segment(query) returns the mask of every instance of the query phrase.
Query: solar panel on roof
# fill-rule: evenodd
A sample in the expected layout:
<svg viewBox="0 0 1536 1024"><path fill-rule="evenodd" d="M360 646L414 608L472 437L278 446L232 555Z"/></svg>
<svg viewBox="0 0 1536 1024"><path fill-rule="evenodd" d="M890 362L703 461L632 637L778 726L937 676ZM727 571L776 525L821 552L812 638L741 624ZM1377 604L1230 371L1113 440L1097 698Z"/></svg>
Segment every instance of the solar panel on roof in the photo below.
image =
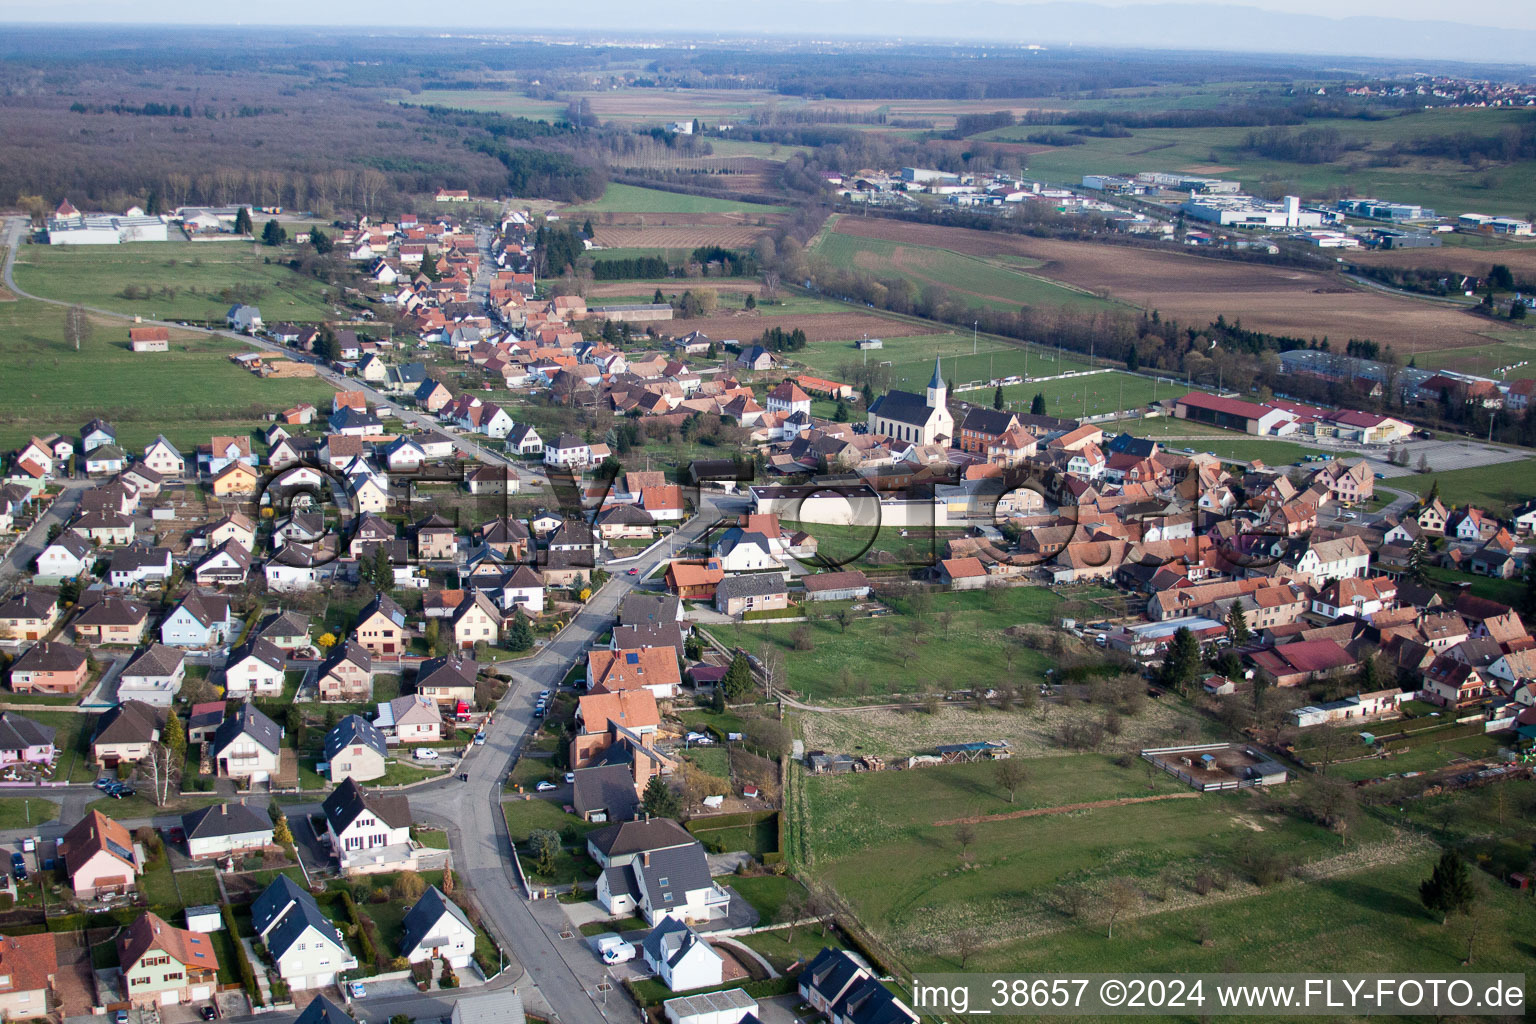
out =
<svg viewBox="0 0 1536 1024"><path fill-rule="evenodd" d="M105 839L105 844L109 851L120 857L130 863L134 862L133 853L129 850L125 849L122 845L110 839Z"/></svg>
<svg viewBox="0 0 1536 1024"><path fill-rule="evenodd" d="M638 664L638 652L626 652L626 662L629 664Z"/></svg>

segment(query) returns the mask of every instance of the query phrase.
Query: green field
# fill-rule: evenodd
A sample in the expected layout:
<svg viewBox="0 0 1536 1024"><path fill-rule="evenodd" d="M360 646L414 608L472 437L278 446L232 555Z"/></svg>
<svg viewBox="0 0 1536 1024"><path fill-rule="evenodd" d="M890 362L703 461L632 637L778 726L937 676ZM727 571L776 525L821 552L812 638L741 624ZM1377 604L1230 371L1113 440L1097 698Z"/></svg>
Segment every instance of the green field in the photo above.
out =
<svg viewBox="0 0 1536 1024"><path fill-rule="evenodd" d="M119 429L119 440L128 450L140 449L162 431L185 452L215 434L241 434L261 424L263 415L303 401L327 405L333 389L317 379L262 379L230 362L228 355L248 350L238 342L190 333L181 333L166 353L131 353L127 347L127 321L94 316L91 335L78 352L64 341L65 308L27 300L0 304L0 375L9 385L0 391L0 448L12 448L33 433L72 432L95 415L109 419Z"/></svg>
<svg viewBox="0 0 1536 1024"><path fill-rule="evenodd" d="M1178 398L1192 390L1181 382L1173 384L1119 370L1088 376L1010 385L1003 388L1005 402L1008 408L1027 413L1036 394L1044 395L1047 414L1067 418L1101 415L1119 411L1144 408L1152 403Z"/></svg>
<svg viewBox="0 0 1536 1024"><path fill-rule="evenodd" d="M1536 363L1536 333L1522 329L1490 330L1482 333L1495 340L1488 344L1420 353L1416 357L1418 364L1427 369L1445 369L1482 376L1497 376L1499 369L1519 362ZM1528 375L1529 370L1521 369L1510 374L1511 380Z"/></svg>
<svg viewBox="0 0 1536 1024"><path fill-rule="evenodd" d="M997 783L993 764L941 766L910 771L810 777L802 781L811 873L831 883L879 938L897 949L911 970L955 968L951 952L929 939L973 929L982 937L969 969L1059 969L1062 964L1135 964L1139 970L1172 969L1173 958L1201 950L1154 940L1163 928L1191 933L1206 919L1229 956L1259 951L1233 931L1271 917L1241 905L1274 897L1250 881L1266 858L1283 857L1296 866L1321 863L1353 849L1378 848L1390 867L1359 875L1342 883L1376 885L1413 854L1388 825L1363 815L1350 827L1348 848L1337 835L1290 812L1295 790L1259 797L1251 792L1189 796L1172 779L1135 767L1121 768L1104 755L1076 754L1028 759L1028 777L1013 805ZM1172 799L975 824L972 844L962 850L960 831L935 821L1111 799L1162 795ZM1300 915L1326 917L1340 880L1273 883ZM1135 887L1136 904L1116 929L1119 947L1106 939L1099 895L1116 879ZM1432 922L1419 907L1414 886L1394 885L1378 897L1380 905L1415 930ZM1199 896L1197 875L1209 871L1224 892ZM1408 944L1383 938L1380 946L1399 954ZM1074 955L1062 954L1060 941L1071 942ZM1159 914L1160 904L1186 909ZM1250 970L1272 961L1249 959Z"/></svg>
<svg viewBox="0 0 1536 1024"><path fill-rule="evenodd" d="M498 113L511 117L521 117L538 120L558 121L563 120L567 105L566 101L537 99L512 92L471 89L467 90L425 90L412 95L403 105L420 106L440 106L464 110Z"/></svg>
<svg viewBox="0 0 1536 1024"><path fill-rule="evenodd" d="M14 830L34 826L58 817L59 807L56 802L32 797L25 798L13 797L0 798L0 829Z"/></svg>
<svg viewBox="0 0 1536 1024"><path fill-rule="evenodd" d="M788 208L783 206L740 202L685 194L614 183L610 183L601 198L576 206L566 214L598 212L703 214L708 213L730 213L767 214L787 212Z"/></svg>
<svg viewBox="0 0 1536 1024"><path fill-rule="evenodd" d="M985 259L940 248L866 238L827 230L815 242L813 253L838 267L857 268L882 278L901 277L920 289L937 285L971 305L1002 310L1016 310L1022 306L1056 306L1082 310L1103 310L1125 308L1116 303L1027 272L1036 263L1020 259Z"/></svg>
<svg viewBox="0 0 1536 1024"><path fill-rule="evenodd" d="M1408 477L1400 477L1388 482L1425 497L1437 480L1441 499L1449 506L1453 504L1472 504L1501 516L1506 515L1517 505L1536 495L1536 460L1527 458L1522 460L1458 470L1440 471Z"/></svg>
<svg viewBox="0 0 1536 1024"><path fill-rule="evenodd" d="M885 369L893 388L920 391L931 377L935 357L942 357L944 377L958 385L1013 376L1043 377L1088 368L1087 361L1071 353L980 337L976 340L968 333L946 332L924 335L883 337L883 348L866 352L855 349L851 342L815 342L789 357L816 373L838 379L852 378L856 369L868 366ZM973 391L950 396L991 405L991 391ZM891 322L892 333L902 330L902 321ZM848 311L843 305L833 311Z"/></svg>
<svg viewBox="0 0 1536 1024"><path fill-rule="evenodd" d="M1536 163L1525 161L1477 170L1460 162L1409 156L1401 166L1371 166L1392 144L1422 136L1466 134L1493 136L1530 120L1528 111L1462 109L1415 112L1379 121L1345 120L1310 120L1301 128L1336 128L1344 137L1364 140L1366 149L1348 152L1332 163L1306 164L1268 159L1243 148L1251 127L1136 129L1126 138L1084 137L1084 144L1054 148L1028 156L1028 174L1055 183L1078 186L1084 174L1199 169L1199 173L1243 181L1244 190L1299 194L1305 198L1323 198L1332 190L1430 206L1443 216L1473 211L1524 217L1536 207ZM989 132L984 138L1020 141L1042 129L1032 125ZM1071 131L1067 125L1052 131Z"/></svg>
<svg viewBox="0 0 1536 1024"><path fill-rule="evenodd" d="M282 251L234 243L147 243L110 246L26 246L18 251L14 272L18 287L30 294L153 319L222 320L231 305L238 302L259 305L265 321L335 319L334 307L323 298L328 289L316 279L300 275L277 261ZM124 289L138 289L140 297L128 298Z"/></svg>
<svg viewBox="0 0 1536 1024"><path fill-rule="evenodd" d="M710 631L727 646L740 646L760 655L766 648L784 653L787 686L809 700L886 693L911 693L968 686L976 678L994 680L1040 672L1050 663L1042 652L1015 648L1012 674L1007 667L1008 642L1001 630L1018 623L1048 623L1061 599L1046 588L1029 587L939 594L932 599L932 610L918 625L913 614L852 621L845 631L832 619L808 623L759 623L714 627ZM812 648L796 650L794 636L798 630L807 629ZM947 634L940 617L947 612L952 615Z"/></svg>

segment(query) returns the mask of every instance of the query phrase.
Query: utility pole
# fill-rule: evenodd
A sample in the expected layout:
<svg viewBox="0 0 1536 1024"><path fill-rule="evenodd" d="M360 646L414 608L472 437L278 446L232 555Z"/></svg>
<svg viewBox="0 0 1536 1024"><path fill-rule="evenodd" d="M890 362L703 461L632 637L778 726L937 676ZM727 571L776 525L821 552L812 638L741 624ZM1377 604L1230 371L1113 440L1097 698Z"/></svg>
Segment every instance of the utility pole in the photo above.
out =
<svg viewBox="0 0 1536 1024"><path fill-rule="evenodd" d="M973 320L973 355L977 355L977 348L979 320Z"/></svg>

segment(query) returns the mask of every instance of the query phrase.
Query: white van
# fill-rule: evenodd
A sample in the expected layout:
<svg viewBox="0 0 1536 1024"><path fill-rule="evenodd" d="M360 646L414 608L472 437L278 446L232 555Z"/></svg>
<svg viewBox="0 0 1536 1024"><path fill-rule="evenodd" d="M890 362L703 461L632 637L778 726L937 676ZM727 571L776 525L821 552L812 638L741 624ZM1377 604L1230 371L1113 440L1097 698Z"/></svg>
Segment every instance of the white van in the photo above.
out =
<svg viewBox="0 0 1536 1024"><path fill-rule="evenodd" d="M636 949L632 944L624 940L616 933L604 933L594 937L593 944L599 956L605 964L614 965L630 961L636 957Z"/></svg>

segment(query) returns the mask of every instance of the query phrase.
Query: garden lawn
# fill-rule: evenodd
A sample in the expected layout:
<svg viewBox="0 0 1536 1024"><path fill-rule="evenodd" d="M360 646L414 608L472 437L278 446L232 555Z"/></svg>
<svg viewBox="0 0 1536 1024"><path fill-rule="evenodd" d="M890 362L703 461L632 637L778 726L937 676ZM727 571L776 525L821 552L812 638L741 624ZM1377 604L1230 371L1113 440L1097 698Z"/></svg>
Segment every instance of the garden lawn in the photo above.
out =
<svg viewBox="0 0 1536 1024"><path fill-rule="evenodd" d="M13 448L30 434L60 431L97 415L111 420L118 430L120 443L131 452L140 450L162 432L185 452L216 434L243 435L262 425L262 415L303 401L327 405L334 390L318 379L262 379L230 362L228 356L249 350L238 342L176 331L167 353L131 353L127 347L128 320L92 316L93 330L78 352L64 340L65 308L23 300L0 304L0 376L8 385L0 391L0 448Z"/></svg>
<svg viewBox="0 0 1536 1024"><path fill-rule="evenodd" d="M810 623L757 623L710 627L710 631L728 647L740 646L758 655L775 648L784 654L787 685L806 699L947 690L966 685L973 679L1002 680L1009 676L1043 672L1049 664L1046 655L1011 644L1002 631L1019 623L1049 623L1061 598L1044 587L1021 587L934 595L933 610L918 623L915 615L901 614L852 621L844 632L835 621L822 620ZM811 648L797 650L793 636L805 629ZM947 636L938 618L946 611L954 614ZM1012 673L1008 667L1008 650L1014 648Z"/></svg>
<svg viewBox="0 0 1536 1024"><path fill-rule="evenodd" d="M0 829L8 830L25 828L56 819L59 813L59 805L54 801L33 797L0 797Z"/></svg>
<svg viewBox="0 0 1536 1024"><path fill-rule="evenodd" d="M782 928L740 936L737 940L764 956L779 971L786 972L794 965L807 963L824 948L842 949L847 947L836 930L822 931L818 926L798 926L794 929Z"/></svg>
<svg viewBox="0 0 1536 1024"><path fill-rule="evenodd" d="M106 816L118 820L146 818L161 815L181 813L224 802L222 798L208 796L183 797L175 794L162 806L156 806L148 796L146 792L119 799L103 797L88 803L85 809L99 811Z"/></svg>
<svg viewBox="0 0 1536 1024"><path fill-rule="evenodd" d="M14 272L18 287L38 296L155 319L222 322L231 304L246 303L260 306L264 321L335 319L334 307L323 298L328 288L315 278L301 275L279 261L283 251L236 242L226 244L169 242L98 246L24 246L18 251Z"/></svg>
<svg viewBox="0 0 1536 1024"><path fill-rule="evenodd" d="M503 810L511 840L520 845L526 843L531 832L538 828L547 828L559 832L572 827L580 836L603 826L585 821L578 816L567 814L557 805L549 801L537 799L503 801Z"/></svg>
<svg viewBox="0 0 1536 1024"><path fill-rule="evenodd" d="M182 870L176 873L175 879L177 888L185 904L189 906L215 905L221 902L214 868L205 869Z"/></svg>
<svg viewBox="0 0 1536 1024"><path fill-rule="evenodd" d="M67 712L27 711L26 718L55 729L56 767L54 780L81 783L93 782L98 776L97 768L90 762L90 739L94 726L94 716Z"/></svg>
<svg viewBox="0 0 1536 1024"><path fill-rule="evenodd" d="M1458 592L1462 584L1469 584L1467 588L1474 595L1514 606L1522 603L1525 590L1523 582L1519 577L1507 580L1476 575L1442 567L1426 567L1426 575L1429 581L1452 596Z"/></svg>
<svg viewBox="0 0 1536 1024"><path fill-rule="evenodd" d="M803 530L817 539L817 558L804 560L809 567L830 564L842 568L866 568L883 565L934 566L943 556L946 540L966 536L967 530L883 525L875 532L868 526L807 523L785 519L780 524L791 532ZM871 511L870 507L860 504L852 507L853 512L863 514ZM893 558L875 558L877 551Z"/></svg>
<svg viewBox="0 0 1536 1024"><path fill-rule="evenodd" d="M763 924L775 923L786 900L795 894L804 895L805 891L803 884L790 877L776 875L734 876L720 878L721 884L728 885L757 911Z"/></svg>
<svg viewBox="0 0 1536 1024"><path fill-rule="evenodd" d="M1425 744L1394 753L1384 758L1375 757L1329 765L1326 772L1329 776L1350 781L1382 777L1392 773L1419 771L1434 771L1447 766L1456 758L1491 758L1497 755L1500 745L1499 741L1487 735L1474 735L1453 738L1438 742Z"/></svg>

